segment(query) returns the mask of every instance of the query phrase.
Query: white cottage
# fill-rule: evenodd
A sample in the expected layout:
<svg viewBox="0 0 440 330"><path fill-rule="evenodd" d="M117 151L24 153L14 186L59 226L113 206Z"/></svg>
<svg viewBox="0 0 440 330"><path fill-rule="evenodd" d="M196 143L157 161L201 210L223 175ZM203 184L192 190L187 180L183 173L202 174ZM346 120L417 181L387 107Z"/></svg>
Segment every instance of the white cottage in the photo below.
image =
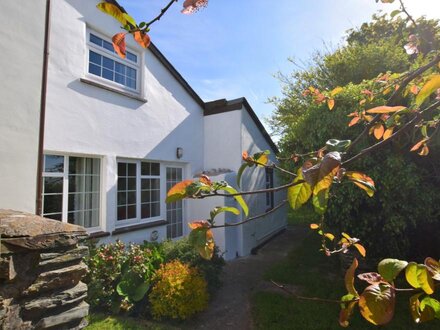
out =
<svg viewBox="0 0 440 330"><path fill-rule="evenodd" d="M48 68L44 140L44 161L42 175L42 214L47 217L84 226L94 236L106 242L118 239L135 242L183 237L189 231L187 223L193 220L208 218L211 207L235 202L230 198L206 199L202 201L187 200L167 205L165 199L167 190L179 181L196 177L201 173L208 173L215 180L226 180L235 186L235 171L240 167L242 150L253 152L269 149L273 158L277 149L245 98L230 101L222 100L205 103L154 45L145 50L138 46L131 38L127 38L127 56L124 60L114 54L110 36L120 30L119 23L96 9L97 0L60 0L51 2L49 62ZM286 210L282 208L261 219L242 225L215 230L215 239L228 259L249 254L251 250L282 229L286 222ZM273 187L275 178L271 171L256 169L243 175L243 190ZM253 215L272 209L283 197L283 193L254 195L246 199ZM221 215L217 221L236 222L244 220L242 216Z"/></svg>

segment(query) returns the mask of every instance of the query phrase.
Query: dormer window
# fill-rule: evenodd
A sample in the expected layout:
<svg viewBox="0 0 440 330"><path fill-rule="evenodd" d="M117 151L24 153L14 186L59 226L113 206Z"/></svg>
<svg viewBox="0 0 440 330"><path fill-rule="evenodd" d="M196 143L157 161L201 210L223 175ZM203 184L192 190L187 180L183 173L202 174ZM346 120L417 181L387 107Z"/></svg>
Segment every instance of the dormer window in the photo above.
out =
<svg viewBox="0 0 440 330"><path fill-rule="evenodd" d="M88 31L87 38L88 36L88 63L87 72L90 78L95 78L100 81L122 90L137 93L139 92L140 56L134 52L127 50L127 55L125 59L120 58L114 51L112 43L108 39L93 31Z"/></svg>

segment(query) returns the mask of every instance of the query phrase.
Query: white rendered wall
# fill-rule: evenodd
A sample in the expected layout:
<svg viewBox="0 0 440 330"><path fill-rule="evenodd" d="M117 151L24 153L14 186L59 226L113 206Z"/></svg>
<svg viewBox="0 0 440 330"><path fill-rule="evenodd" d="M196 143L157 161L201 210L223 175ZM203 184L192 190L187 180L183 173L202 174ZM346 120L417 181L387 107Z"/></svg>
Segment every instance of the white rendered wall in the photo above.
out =
<svg viewBox="0 0 440 330"><path fill-rule="evenodd" d="M186 178L190 177L203 169L203 144L204 138L202 109L149 50L143 50L128 35L126 47L141 54L143 64L141 85L143 89L141 96L147 99L146 103L81 82L80 78L87 78L87 63L86 30L87 26L109 37L120 31L119 23L112 18L96 9L97 0L66 0L53 2L48 94L45 140L45 152L96 156L101 157L104 170L102 174L103 195L102 204L107 206L102 215L102 230L113 231L116 225L116 201L117 159L141 159L172 162L177 162L185 167ZM176 147L183 147L183 158L176 160ZM124 235L128 240L138 240L138 232Z"/></svg>
<svg viewBox="0 0 440 330"><path fill-rule="evenodd" d="M237 171L241 164L241 123L241 111L237 110L213 115L205 116L204 128L205 132L205 143L204 147L205 161L205 170L222 168Z"/></svg>
<svg viewBox="0 0 440 330"><path fill-rule="evenodd" d="M38 153L38 140L40 120L40 109L45 22L46 1L42 0L23 1L19 3L15 0L2 0L0 15L0 37L2 48L0 55L2 78L0 82L0 182L0 208L6 208L35 213Z"/></svg>
<svg viewBox="0 0 440 330"><path fill-rule="evenodd" d="M286 208L284 207L259 219L247 223L242 226L242 254L246 255L250 253L251 249L257 246L284 227L285 227L287 220ZM276 158L273 151L247 111L243 108L242 115L242 146L243 150L247 150L250 155L256 152L267 150L272 151L269 157L271 161L276 162ZM265 168L258 167L245 171L242 177L242 189L246 191L260 189L265 189ZM267 211L266 200L266 195L264 193L246 196L245 200L247 201L250 211L250 216L261 214ZM275 193L274 200L274 207L286 198L286 191ZM274 186L279 185L275 170L274 175Z"/></svg>

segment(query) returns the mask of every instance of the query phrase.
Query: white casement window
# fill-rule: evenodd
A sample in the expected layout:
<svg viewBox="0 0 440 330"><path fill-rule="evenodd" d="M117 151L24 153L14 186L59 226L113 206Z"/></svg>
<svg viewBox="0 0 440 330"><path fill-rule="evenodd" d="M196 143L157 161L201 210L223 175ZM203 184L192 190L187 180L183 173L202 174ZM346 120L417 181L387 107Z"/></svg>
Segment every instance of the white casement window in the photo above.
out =
<svg viewBox="0 0 440 330"><path fill-rule="evenodd" d="M161 215L161 193L163 189L161 189L161 163L144 161L118 161L117 206L117 219L119 223L127 222L156 220L160 219Z"/></svg>
<svg viewBox="0 0 440 330"><path fill-rule="evenodd" d="M272 168L267 168L266 166L265 171L265 188L268 189L274 188L274 173ZM266 192L266 206L268 210L273 209L274 205L274 193L273 191L271 192Z"/></svg>
<svg viewBox="0 0 440 330"><path fill-rule="evenodd" d="M140 55L134 51L127 49L125 59L120 58L114 51L112 43L110 39L92 30L87 30L87 45L88 49L87 56L87 73L88 77L124 91L135 93L139 93L140 89L140 64L141 60Z"/></svg>
<svg viewBox="0 0 440 330"><path fill-rule="evenodd" d="M167 219L168 223L167 228L167 238L175 238L183 236L183 200L178 201L167 204ZM166 167L166 191L170 190L173 186L183 180L183 168L179 167Z"/></svg>
<svg viewBox="0 0 440 330"><path fill-rule="evenodd" d="M45 154L44 159L43 186L43 216L49 218L83 226L90 229L100 227L100 170L101 162L99 158L94 158L71 156Z"/></svg>

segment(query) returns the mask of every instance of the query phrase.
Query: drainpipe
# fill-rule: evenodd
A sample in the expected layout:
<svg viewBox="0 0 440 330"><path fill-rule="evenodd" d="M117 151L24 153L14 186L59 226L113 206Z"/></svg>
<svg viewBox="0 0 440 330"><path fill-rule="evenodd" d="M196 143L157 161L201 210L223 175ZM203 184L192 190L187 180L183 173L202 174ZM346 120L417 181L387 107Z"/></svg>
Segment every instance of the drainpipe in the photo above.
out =
<svg viewBox="0 0 440 330"><path fill-rule="evenodd" d="M45 119L46 105L47 83L48 66L49 52L49 42L50 20L50 0L46 0L45 27L43 60L42 77L41 90L40 113L39 138L38 145L38 156L37 173L36 210L37 215L42 215L42 196L43 188L42 177L43 165L44 139Z"/></svg>

